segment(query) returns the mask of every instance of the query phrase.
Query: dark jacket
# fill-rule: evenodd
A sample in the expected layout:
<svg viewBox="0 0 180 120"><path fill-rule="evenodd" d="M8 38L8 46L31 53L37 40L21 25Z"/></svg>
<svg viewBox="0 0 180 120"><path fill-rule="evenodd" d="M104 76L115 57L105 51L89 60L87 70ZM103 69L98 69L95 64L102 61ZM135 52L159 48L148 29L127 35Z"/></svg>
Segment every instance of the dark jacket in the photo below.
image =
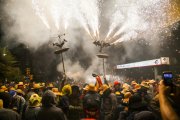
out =
<svg viewBox="0 0 180 120"><path fill-rule="evenodd" d="M13 111L13 110L2 108L4 109L0 109L0 120L20 120L20 118L19 114Z"/></svg>
<svg viewBox="0 0 180 120"><path fill-rule="evenodd" d="M106 112L114 112L115 109L117 105L117 101L116 96L114 93L111 93L110 89L107 89L103 94L101 100L101 111Z"/></svg>
<svg viewBox="0 0 180 120"><path fill-rule="evenodd" d="M37 116L40 109L40 107L28 107L25 112L25 120L37 120Z"/></svg>
<svg viewBox="0 0 180 120"><path fill-rule="evenodd" d="M38 113L37 120L66 120L66 116L65 115L61 109L55 106L56 105L55 98L56 97L54 93L51 91L49 90L45 92L42 98L42 107Z"/></svg>
<svg viewBox="0 0 180 120"><path fill-rule="evenodd" d="M37 117L38 119L36 120L66 120L66 119L65 115L61 109L55 106L50 106L52 107L42 107L39 112Z"/></svg>

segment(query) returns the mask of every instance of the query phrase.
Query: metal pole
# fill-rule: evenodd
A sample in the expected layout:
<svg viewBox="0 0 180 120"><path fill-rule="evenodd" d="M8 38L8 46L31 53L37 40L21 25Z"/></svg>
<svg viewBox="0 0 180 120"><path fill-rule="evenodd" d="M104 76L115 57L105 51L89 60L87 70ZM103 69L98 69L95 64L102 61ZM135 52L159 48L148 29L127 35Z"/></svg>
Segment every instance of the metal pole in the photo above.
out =
<svg viewBox="0 0 180 120"><path fill-rule="evenodd" d="M157 67L154 67L154 77L156 81L158 75L158 71Z"/></svg>
<svg viewBox="0 0 180 120"><path fill-rule="evenodd" d="M61 56L63 67L63 71L65 75L65 67L63 58L63 54L61 52Z"/></svg>
<svg viewBox="0 0 180 120"><path fill-rule="evenodd" d="M104 57L103 59L103 69L104 79L105 77L105 66Z"/></svg>

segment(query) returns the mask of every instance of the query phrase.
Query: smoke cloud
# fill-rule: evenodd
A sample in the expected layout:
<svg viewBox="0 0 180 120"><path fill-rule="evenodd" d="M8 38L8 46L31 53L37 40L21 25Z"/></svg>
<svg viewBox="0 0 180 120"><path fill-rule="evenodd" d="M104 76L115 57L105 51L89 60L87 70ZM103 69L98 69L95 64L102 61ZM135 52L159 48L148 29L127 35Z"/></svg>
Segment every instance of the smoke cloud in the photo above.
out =
<svg viewBox="0 0 180 120"><path fill-rule="evenodd" d="M18 0L6 0L6 1L3 7L4 12L11 24L3 27L4 31L6 31L5 39L8 41L15 38L18 43L22 43L28 46L35 52L42 46L48 45L49 49L55 50L51 43L58 41L57 34L66 34L64 38L68 41L64 46L71 48L68 52L63 54L64 56L67 75L76 80L83 80L90 82L93 78L90 77L93 72L102 74L102 61L96 57L96 53L98 53L98 48L91 43L96 40L110 43L112 46L105 51L111 56L107 61L107 72L112 70L110 70L113 65L125 62L127 58L132 59L136 59L143 54L141 45L149 47L149 54L154 54L158 53L158 43L170 34L171 30L167 30L166 34L162 34L162 30L167 26L168 15L168 11L169 6L174 6L175 4L170 4L170 0L138 0L134 1L130 0L123 1L123 0L68 0ZM57 71L62 71L62 64L61 61L57 67ZM120 49L123 49L124 53L119 53ZM133 55L136 51L136 56Z"/></svg>

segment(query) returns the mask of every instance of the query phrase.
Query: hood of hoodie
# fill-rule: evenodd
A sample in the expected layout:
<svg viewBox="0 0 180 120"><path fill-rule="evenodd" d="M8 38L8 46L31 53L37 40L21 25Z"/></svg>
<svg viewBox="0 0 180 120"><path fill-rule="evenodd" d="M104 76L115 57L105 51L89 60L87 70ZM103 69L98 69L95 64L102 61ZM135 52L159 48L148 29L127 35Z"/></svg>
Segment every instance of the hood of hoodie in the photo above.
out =
<svg viewBox="0 0 180 120"><path fill-rule="evenodd" d="M42 106L45 107L51 107L56 104L56 100L55 102L56 95L50 90L48 90L43 94L42 99Z"/></svg>

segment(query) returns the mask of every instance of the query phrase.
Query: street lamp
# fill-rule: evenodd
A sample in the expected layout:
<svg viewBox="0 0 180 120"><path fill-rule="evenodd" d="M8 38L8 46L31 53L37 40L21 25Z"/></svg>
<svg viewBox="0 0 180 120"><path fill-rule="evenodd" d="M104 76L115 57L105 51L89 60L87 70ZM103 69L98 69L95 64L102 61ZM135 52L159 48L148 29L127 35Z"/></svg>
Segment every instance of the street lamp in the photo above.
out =
<svg viewBox="0 0 180 120"><path fill-rule="evenodd" d="M3 52L3 56L6 56L7 55L6 48L7 47L4 47Z"/></svg>

